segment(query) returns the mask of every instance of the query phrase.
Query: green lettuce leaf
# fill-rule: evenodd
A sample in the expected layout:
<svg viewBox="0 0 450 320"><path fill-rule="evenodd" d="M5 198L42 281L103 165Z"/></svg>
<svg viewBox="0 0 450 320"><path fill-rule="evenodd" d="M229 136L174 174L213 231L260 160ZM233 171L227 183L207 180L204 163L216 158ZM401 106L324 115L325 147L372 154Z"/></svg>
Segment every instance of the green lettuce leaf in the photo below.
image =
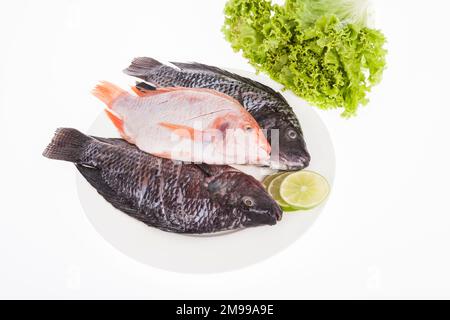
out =
<svg viewBox="0 0 450 320"><path fill-rule="evenodd" d="M268 0L228 0L225 9L225 22L222 30L235 51L242 51L244 57L259 71L263 71L296 94L322 109L343 108L342 116L347 117L355 115L359 105L367 104L367 94L375 84L380 82L385 65L386 51L383 47L386 41L384 36L380 31L367 27L368 12L366 0L287 0L283 6L273 4Z"/></svg>

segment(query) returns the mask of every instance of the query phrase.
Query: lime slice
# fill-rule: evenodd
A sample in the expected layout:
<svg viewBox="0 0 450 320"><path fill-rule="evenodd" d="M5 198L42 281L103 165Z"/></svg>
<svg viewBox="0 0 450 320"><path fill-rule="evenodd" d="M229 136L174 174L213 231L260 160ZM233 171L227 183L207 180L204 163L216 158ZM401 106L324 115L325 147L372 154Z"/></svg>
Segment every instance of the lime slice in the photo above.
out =
<svg viewBox="0 0 450 320"><path fill-rule="evenodd" d="M286 173L281 173L276 175L269 184L267 189L269 194L270 194L275 201L283 208L284 207L290 207L290 206L287 202L283 200L280 194L280 188L281 184L285 178L286 177L292 173L288 172Z"/></svg>
<svg viewBox="0 0 450 320"><path fill-rule="evenodd" d="M291 174L284 178L279 187L279 194L283 201L292 207L305 210L311 209L319 205L327 196L329 192L329 185L327 181L323 176L311 171L300 171Z"/></svg>
<svg viewBox="0 0 450 320"><path fill-rule="evenodd" d="M288 206L289 207L281 207L282 211L285 212L295 212L299 211L299 209Z"/></svg>
<svg viewBox="0 0 450 320"><path fill-rule="evenodd" d="M277 177L282 174L284 173L282 171L281 173L277 173L270 175L266 176L263 180L262 183L265 187L267 190L269 186L272 181Z"/></svg>

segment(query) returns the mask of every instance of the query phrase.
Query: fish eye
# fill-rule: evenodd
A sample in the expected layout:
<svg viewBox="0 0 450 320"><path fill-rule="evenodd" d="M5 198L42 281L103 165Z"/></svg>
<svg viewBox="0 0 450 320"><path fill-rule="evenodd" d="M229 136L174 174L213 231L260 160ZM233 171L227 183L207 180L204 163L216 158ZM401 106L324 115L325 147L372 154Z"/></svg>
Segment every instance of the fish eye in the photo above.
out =
<svg viewBox="0 0 450 320"><path fill-rule="evenodd" d="M250 124L246 124L244 127L244 130L247 131L251 131L253 129Z"/></svg>
<svg viewBox="0 0 450 320"><path fill-rule="evenodd" d="M289 129L287 132L287 136L291 139L296 139L298 136L297 132L292 129Z"/></svg>
<svg viewBox="0 0 450 320"><path fill-rule="evenodd" d="M253 207L255 203L254 199L250 197L246 196L242 198L243 203L248 207Z"/></svg>

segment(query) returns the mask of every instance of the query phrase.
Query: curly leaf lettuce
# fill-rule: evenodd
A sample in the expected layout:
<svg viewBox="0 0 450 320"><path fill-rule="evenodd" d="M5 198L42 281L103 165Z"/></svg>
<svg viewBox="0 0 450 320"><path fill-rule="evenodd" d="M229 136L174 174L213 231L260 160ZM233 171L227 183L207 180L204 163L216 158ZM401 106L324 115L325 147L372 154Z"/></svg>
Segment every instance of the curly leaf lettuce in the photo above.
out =
<svg viewBox="0 0 450 320"><path fill-rule="evenodd" d="M385 37L380 31L367 27L368 13L367 0L287 0L283 6L273 4L268 0L229 0L225 8L225 21L223 32L235 51L242 51L244 55L257 70L265 72L296 94L322 109L344 108L342 115L348 117L355 115L359 105L367 104L367 94L375 84L380 82L385 65L386 50L384 49Z"/></svg>

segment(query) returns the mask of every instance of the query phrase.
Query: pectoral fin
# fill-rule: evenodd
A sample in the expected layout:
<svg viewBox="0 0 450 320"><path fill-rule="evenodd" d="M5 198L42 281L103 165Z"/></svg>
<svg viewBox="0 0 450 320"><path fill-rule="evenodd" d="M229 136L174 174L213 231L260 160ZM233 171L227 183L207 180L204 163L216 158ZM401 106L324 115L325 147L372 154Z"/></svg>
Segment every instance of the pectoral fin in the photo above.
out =
<svg viewBox="0 0 450 320"><path fill-rule="evenodd" d="M158 124L162 127L167 129L171 131L175 134L183 138L187 138L195 141L202 140L203 138L203 131L195 129L191 127L183 125L176 124L165 122L161 122Z"/></svg>
<svg viewBox="0 0 450 320"><path fill-rule="evenodd" d="M108 109L105 109L106 114L113 124L117 129L122 137L127 140L128 140L125 134L124 129L124 124L122 119L121 119L115 114Z"/></svg>

